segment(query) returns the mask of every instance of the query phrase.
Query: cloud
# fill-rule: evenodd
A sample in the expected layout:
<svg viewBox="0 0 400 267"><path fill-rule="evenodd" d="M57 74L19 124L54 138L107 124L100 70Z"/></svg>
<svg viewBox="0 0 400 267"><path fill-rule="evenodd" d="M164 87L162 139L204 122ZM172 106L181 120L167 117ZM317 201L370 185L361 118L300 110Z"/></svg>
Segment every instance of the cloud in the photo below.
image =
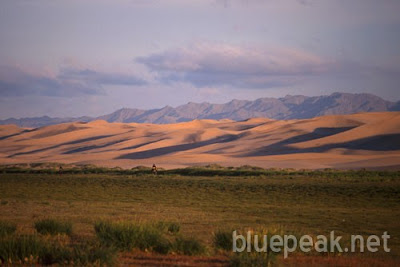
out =
<svg viewBox="0 0 400 267"><path fill-rule="evenodd" d="M181 48L169 50L143 57L136 58L136 61L143 64L158 75L160 80L165 83L183 81L202 87L206 86L225 85L241 88L264 88L286 86L297 82L303 77L322 74L329 70L334 68L334 64L315 55L294 49L280 48L270 48L234 46L231 45L202 43Z"/></svg>
<svg viewBox="0 0 400 267"><path fill-rule="evenodd" d="M88 69L83 70L70 68L61 70L59 74L54 77L47 75L29 73L19 68L4 66L0 66L0 96L18 96L33 95L46 96L71 97L85 95L104 95L105 91L103 87L106 85L145 85L145 81L132 75L100 72Z"/></svg>
<svg viewBox="0 0 400 267"><path fill-rule="evenodd" d="M142 85L146 84L146 81L133 75L116 73L110 73L100 72L88 69L76 69L68 68L62 70L60 74L57 77L62 80L75 81L82 81L87 84L108 85Z"/></svg>

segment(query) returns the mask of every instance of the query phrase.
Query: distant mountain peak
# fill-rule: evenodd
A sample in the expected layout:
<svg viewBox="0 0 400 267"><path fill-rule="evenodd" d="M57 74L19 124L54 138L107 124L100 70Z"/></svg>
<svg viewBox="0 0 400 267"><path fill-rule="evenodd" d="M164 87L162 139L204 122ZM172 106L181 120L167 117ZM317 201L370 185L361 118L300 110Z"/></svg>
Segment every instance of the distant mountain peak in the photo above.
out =
<svg viewBox="0 0 400 267"><path fill-rule="evenodd" d="M38 127L60 123L78 121L87 122L97 120L104 120L108 122L120 122L155 123L159 124L189 121L197 119L216 119L245 120L250 118L291 119L305 119L323 115L348 114L363 112L396 111L400 111L400 100L396 103L384 100L378 96L366 93L351 94L351 93L336 92L329 95L315 96L311 97L302 95L287 95L281 98L276 98L266 97L257 99L253 101L234 99L224 104L212 104L208 102L204 102L200 103L192 102L179 106L175 108L168 105L157 109L144 110L133 108L122 108L112 113L94 118L87 117L71 118L51 118L47 116L32 118L24 118L18 119L12 118L0 121L0 124L15 124L22 127Z"/></svg>

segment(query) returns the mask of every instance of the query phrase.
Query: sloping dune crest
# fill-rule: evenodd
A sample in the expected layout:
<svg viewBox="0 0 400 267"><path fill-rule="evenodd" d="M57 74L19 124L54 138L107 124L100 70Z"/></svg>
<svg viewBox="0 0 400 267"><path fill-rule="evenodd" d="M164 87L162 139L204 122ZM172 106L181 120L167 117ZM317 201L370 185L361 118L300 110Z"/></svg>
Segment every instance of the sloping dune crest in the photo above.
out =
<svg viewBox="0 0 400 267"><path fill-rule="evenodd" d="M255 118L238 122L227 120L198 120L173 124L108 123L104 121L95 121L88 123L73 122L32 129L25 129L10 125L0 126L0 164L43 162L56 162L82 164L93 164L105 166L118 166L129 168L139 165L150 165L155 163L164 168L172 168L215 163L227 166L252 165L268 168L305 168L309 169L330 168L345 168L400 169L400 112L383 112L379 113L364 113L349 115L333 115L301 120L273 120L265 118Z"/></svg>

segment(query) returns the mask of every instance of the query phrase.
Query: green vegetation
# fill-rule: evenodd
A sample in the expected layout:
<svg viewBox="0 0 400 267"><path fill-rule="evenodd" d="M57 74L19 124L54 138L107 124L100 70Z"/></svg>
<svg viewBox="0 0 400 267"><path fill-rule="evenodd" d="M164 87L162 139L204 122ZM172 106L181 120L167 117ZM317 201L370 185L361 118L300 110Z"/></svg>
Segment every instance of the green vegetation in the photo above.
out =
<svg viewBox="0 0 400 267"><path fill-rule="evenodd" d="M10 222L4 221L0 221L0 237L3 237L14 233L16 230L17 229L15 224Z"/></svg>
<svg viewBox="0 0 400 267"><path fill-rule="evenodd" d="M276 169L275 168L267 169L246 165L238 167L225 167L215 164L205 166L166 170L158 167L158 174L162 176L167 175L194 176L211 177L215 176L228 177L261 176L278 176L301 177L308 176L308 177L331 178L370 178L387 177L396 178L400 177L400 171L380 171L362 169L358 170L336 170L332 169L316 170ZM153 173L151 167L140 166L130 169L98 167L93 165L72 165L52 163L33 163L29 164L0 165L0 173L19 173L42 174L59 174L59 167L62 166L63 168L62 174L99 174L122 175L148 175Z"/></svg>
<svg viewBox="0 0 400 267"><path fill-rule="evenodd" d="M172 222L168 224L168 228L167 229L169 233L175 234L179 232L180 231L180 227L179 223Z"/></svg>
<svg viewBox="0 0 400 267"><path fill-rule="evenodd" d="M0 264L39 264L50 265L54 264L69 265L113 265L117 251L132 251L132 249L137 249L164 254L171 252L187 255L199 255L206 251L205 247L195 237L187 238L180 236L168 239L168 234L175 234L179 229L179 224L175 223L161 221L157 223L108 222L102 221L95 223L94 228L97 236L84 240L78 237L73 240L66 235L58 235L54 237L55 234L71 234L72 223L68 222L60 222L53 219L46 219L35 222L34 226L42 235L33 234L27 235L15 234L16 226L11 223L1 222L0 226L4 234L0 238Z"/></svg>
<svg viewBox="0 0 400 267"><path fill-rule="evenodd" d="M232 250L232 246L233 242L232 237L232 232L234 231L228 231L218 230L215 234L214 232L213 243L214 247L218 249L222 249L223 250L228 251Z"/></svg>
<svg viewBox="0 0 400 267"><path fill-rule="evenodd" d="M196 238L192 237L187 238L181 237L177 237L174 244L174 248L175 252L180 253L186 255L191 255L189 256L203 254L206 250L202 243L197 240Z"/></svg>
<svg viewBox="0 0 400 267"><path fill-rule="evenodd" d="M240 234L247 237L247 231L250 231L251 240L255 241L255 236L257 236L257 248L265 248L267 252L262 252L260 253L256 251L256 246L255 242L250 243L253 245L249 254L248 252L242 253L233 253L230 257L230 262L231 266L269 266L275 262L277 253L271 251L270 242L265 243L264 236L266 236L269 238L275 235L282 236L286 234L294 234L284 231L281 227L264 228L262 227L254 230L252 229L247 229L242 231L238 231L238 235ZM248 250L247 249L247 243L243 244L240 240L237 240L237 247L240 248L244 247L244 251ZM230 239L231 250L232 248L232 236ZM288 244L290 247L294 244L290 243ZM228 242L223 243L226 247ZM295 236L299 239L299 235L293 235ZM227 233L221 232L225 235ZM221 234L220 235L220 241L221 239Z"/></svg>
<svg viewBox="0 0 400 267"><path fill-rule="evenodd" d="M162 231L167 231L171 234L177 234L180 230L180 224L176 222L172 222L160 221L156 223L155 226Z"/></svg>
<svg viewBox="0 0 400 267"><path fill-rule="evenodd" d="M106 222L102 221L95 224L95 231L98 238L103 245L116 248L123 251L129 251L133 249L139 249L143 251L152 251L163 254L166 254L170 252L187 255L197 255L205 252L205 247L196 238L186 238L179 236L173 239L169 238L166 235L165 228L167 228L169 233L176 233L179 225L175 223L169 223L161 222L153 224L149 223L116 222Z"/></svg>
<svg viewBox="0 0 400 267"><path fill-rule="evenodd" d="M56 219L44 219L35 222L35 228L38 233L46 235L47 234L53 235L62 234L71 235L72 233L72 223L68 222L57 221Z"/></svg>
<svg viewBox="0 0 400 267"><path fill-rule="evenodd" d="M58 229L55 236L38 234L34 238L45 247L49 244L71 256L57 256L53 262L69 261L106 262L106 258L99 259L103 255L113 255L112 250L125 251L118 254L118 260L125 260L119 255L136 250L140 250L163 254L211 255L228 255L231 247L231 230L258 229L285 229L285 233L323 234L328 235L331 230L345 238L352 234L368 235L372 234L381 235L386 230L391 236L389 243L391 254L378 252L372 255L364 252L363 257L389 258L400 259L400 230L397 223L400 213L400 173L396 171L347 171L325 170L318 171L298 170L267 170L246 166L238 168L226 168L215 166L160 171L158 176L152 175L150 169L141 167L130 170L99 168L92 166L63 166L63 175L58 174L58 165L38 164L32 168L28 166L0 166L0 188L1 204L0 221L6 221L19 227L0 238L4 262L8 256L4 252L5 242L23 243L26 236L32 236L36 228L34 223L46 218L52 218L57 222L69 222L73 224L73 235ZM246 265L265 260L266 255L234 254L231 259L232 264ZM38 257L37 262L44 262L44 253L32 250L32 255ZM30 259L30 254L12 256L16 261ZM282 258L270 254L268 260ZM54 240L64 238L65 244ZM5 227L0 224L0 232ZM57 233L67 233L60 237ZM47 232L52 227L46 226ZM99 257L90 258L92 254Z"/></svg>
<svg viewBox="0 0 400 267"><path fill-rule="evenodd" d="M0 239L0 263L6 263L11 265L20 264L37 264L50 265L54 264L69 265L86 265L90 264L101 265L112 265L115 258L115 252L109 248L103 247L95 243L65 244L62 240L48 239L35 235L15 235Z"/></svg>
<svg viewBox="0 0 400 267"><path fill-rule="evenodd" d="M129 251L135 248L142 250L147 250L165 254L169 252L171 246L168 241L163 235L161 229L151 224L138 224L123 222L111 223L113 222L97 222L95 225L95 232L101 243L107 246L115 247L121 250Z"/></svg>

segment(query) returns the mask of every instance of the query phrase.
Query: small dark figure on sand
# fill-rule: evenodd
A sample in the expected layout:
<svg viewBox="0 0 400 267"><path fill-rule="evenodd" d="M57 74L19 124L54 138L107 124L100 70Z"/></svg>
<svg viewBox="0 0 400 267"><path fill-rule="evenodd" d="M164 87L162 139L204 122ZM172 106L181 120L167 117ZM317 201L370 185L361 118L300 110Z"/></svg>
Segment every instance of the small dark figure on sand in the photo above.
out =
<svg viewBox="0 0 400 267"><path fill-rule="evenodd" d="M61 165L59 168L59 174L61 175L63 172L63 167Z"/></svg>
<svg viewBox="0 0 400 267"><path fill-rule="evenodd" d="M153 164L152 169L152 173L155 175L157 175L157 168L155 164Z"/></svg>

